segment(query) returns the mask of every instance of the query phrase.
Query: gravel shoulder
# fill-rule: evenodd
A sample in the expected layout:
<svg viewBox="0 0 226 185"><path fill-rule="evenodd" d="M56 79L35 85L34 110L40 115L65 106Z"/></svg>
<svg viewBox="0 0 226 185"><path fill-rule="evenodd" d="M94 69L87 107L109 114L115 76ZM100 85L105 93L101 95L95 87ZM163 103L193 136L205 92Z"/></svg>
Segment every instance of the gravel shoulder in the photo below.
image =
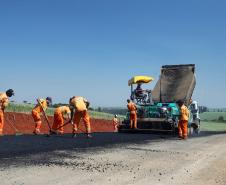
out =
<svg viewBox="0 0 226 185"><path fill-rule="evenodd" d="M192 137L185 141L182 141L167 135L139 134L98 133L91 139L87 139L82 134L73 139L68 135L61 137L56 136L49 138L42 136L17 136L8 136L0 138L0 145L1 149L0 158L0 174L1 184L6 185L20 185L41 184L50 185L54 184L61 185L83 184L96 185L104 184L111 185L128 185L132 184L141 185L148 184L171 185L198 185L211 185L215 184L226 185L226 135L223 133L211 132L213 133L204 133L199 137Z"/></svg>

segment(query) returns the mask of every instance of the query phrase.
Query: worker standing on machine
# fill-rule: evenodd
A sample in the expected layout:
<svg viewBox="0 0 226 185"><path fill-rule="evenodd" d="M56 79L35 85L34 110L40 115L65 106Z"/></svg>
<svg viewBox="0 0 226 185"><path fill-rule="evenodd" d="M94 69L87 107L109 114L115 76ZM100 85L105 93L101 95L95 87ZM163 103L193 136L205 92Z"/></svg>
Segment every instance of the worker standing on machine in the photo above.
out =
<svg viewBox="0 0 226 185"><path fill-rule="evenodd" d="M131 101L132 100L127 99L127 107L130 113L130 128L133 129L137 129L137 111L136 113L137 109L136 105Z"/></svg>

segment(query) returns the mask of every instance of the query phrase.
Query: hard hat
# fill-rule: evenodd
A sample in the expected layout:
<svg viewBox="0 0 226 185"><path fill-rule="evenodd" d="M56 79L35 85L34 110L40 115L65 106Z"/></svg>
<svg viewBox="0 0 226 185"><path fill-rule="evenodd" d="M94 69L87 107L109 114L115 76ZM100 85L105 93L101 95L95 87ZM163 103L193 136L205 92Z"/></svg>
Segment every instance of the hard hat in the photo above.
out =
<svg viewBox="0 0 226 185"><path fill-rule="evenodd" d="M74 96L69 99L69 103L70 105L71 101L76 97Z"/></svg>
<svg viewBox="0 0 226 185"><path fill-rule="evenodd" d="M176 103L180 106L184 104L184 101L182 100L178 100Z"/></svg>
<svg viewBox="0 0 226 185"><path fill-rule="evenodd" d="M116 117L118 117L116 113L115 116Z"/></svg>
<svg viewBox="0 0 226 185"><path fill-rule="evenodd" d="M52 98L51 97L47 97L46 100L50 103L48 104L52 104Z"/></svg>
<svg viewBox="0 0 226 185"><path fill-rule="evenodd" d="M88 100L87 102L85 102L87 110L89 108L90 104L90 102Z"/></svg>
<svg viewBox="0 0 226 185"><path fill-rule="evenodd" d="M13 89L9 89L6 91L6 95L9 97L14 96L14 92Z"/></svg>

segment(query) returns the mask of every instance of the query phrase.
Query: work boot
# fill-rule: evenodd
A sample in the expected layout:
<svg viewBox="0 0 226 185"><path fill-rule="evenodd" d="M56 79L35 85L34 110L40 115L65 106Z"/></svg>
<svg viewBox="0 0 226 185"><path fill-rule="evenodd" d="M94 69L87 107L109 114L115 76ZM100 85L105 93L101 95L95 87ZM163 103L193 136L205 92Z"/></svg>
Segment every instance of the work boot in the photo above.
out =
<svg viewBox="0 0 226 185"><path fill-rule="evenodd" d="M182 136L178 136L178 139L181 140L184 138Z"/></svg>
<svg viewBox="0 0 226 185"><path fill-rule="evenodd" d="M0 133L0 137L4 136L4 134L2 133Z"/></svg>
<svg viewBox="0 0 226 185"><path fill-rule="evenodd" d="M93 136L91 134L87 134L87 138L92 138Z"/></svg>
<svg viewBox="0 0 226 185"><path fill-rule="evenodd" d="M49 134L52 135L56 135L58 133L52 130L50 130Z"/></svg>
<svg viewBox="0 0 226 185"><path fill-rule="evenodd" d="M75 134L74 132L72 135L72 138L76 138L77 136L76 132Z"/></svg>
<svg viewBox="0 0 226 185"><path fill-rule="evenodd" d="M39 131L36 130L32 132L34 133L32 134L37 135L42 135L44 134Z"/></svg>

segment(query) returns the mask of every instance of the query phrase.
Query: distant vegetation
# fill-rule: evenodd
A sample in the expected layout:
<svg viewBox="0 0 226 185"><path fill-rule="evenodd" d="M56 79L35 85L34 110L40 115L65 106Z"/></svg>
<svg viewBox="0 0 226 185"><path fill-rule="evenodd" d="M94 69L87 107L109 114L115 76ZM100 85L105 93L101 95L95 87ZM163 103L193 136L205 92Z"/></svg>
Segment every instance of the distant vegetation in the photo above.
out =
<svg viewBox="0 0 226 185"><path fill-rule="evenodd" d="M31 104L22 104L10 103L6 110L8 112L12 112L27 113L31 113L31 112L35 105ZM112 120L114 116L114 114L104 112L100 112L92 110L89 110L89 111L91 118L101 119ZM64 104L58 104L51 108L48 108L46 112L48 116L49 115L53 115L54 113L54 107L57 107ZM121 120L125 117L122 115L118 115L119 119Z"/></svg>
<svg viewBox="0 0 226 185"><path fill-rule="evenodd" d="M93 108L92 110L99 112L103 112L112 114L121 115L126 115L127 111L128 112L127 108L115 107L105 107L101 108L103 107L99 107L97 108Z"/></svg>
<svg viewBox="0 0 226 185"><path fill-rule="evenodd" d="M204 121L209 122L207 121L217 122L226 123L226 112L203 112L205 113L201 113L200 116L201 120Z"/></svg>
<svg viewBox="0 0 226 185"><path fill-rule="evenodd" d="M31 113L31 112L35 105L29 104L22 104L10 103L6 110L8 112L12 112L27 113ZM49 115L53 115L54 113L54 108L48 108L46 112L48 116Z"/></svg>

